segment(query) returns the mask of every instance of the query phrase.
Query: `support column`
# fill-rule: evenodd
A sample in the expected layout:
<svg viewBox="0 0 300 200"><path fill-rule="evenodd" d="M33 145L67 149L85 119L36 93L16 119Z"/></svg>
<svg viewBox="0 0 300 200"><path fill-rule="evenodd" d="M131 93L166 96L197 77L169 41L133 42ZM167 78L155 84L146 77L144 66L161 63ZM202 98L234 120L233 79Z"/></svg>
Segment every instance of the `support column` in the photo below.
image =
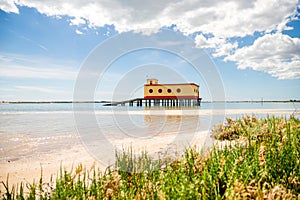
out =
<svg viewBox="0 0 300 200"><path fill-rule="evenodd" d="M201 101L198 97L197 102L197 106L200 106L200 101Z"/></svg>

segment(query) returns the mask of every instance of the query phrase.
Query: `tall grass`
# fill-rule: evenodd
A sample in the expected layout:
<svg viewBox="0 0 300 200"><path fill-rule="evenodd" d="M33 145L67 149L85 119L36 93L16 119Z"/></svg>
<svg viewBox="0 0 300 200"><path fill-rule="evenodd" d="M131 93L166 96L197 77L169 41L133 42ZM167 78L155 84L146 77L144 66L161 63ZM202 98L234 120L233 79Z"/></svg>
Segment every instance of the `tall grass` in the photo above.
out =
<svg viewBox="0 0 300 200"><path fill-rule="evenodd" d="M61 168L59 177L54 181L46 182L41 178L38 183L27 186L30 190L25 193L23 183L18 187L9 187L9 180L2 182L5 189L1 194L3 199L248 199L252 198L263 199L293 199L300 198L300 121L293 117L287 118L269 117L260 120L254 116L246 116L240 119L234 120L228 118L226 124L216 126L212 132L217 139L231 141L221 148L216 146L208 153L199 152L192 148L186 150L183 156L168 162L163 159L153 159L144 151L139 157L135 156L131 149L116 153L116 162L114 167L108 168L104 174L97 169L86 170L81 164L74 171L68 172Z"/></svg>

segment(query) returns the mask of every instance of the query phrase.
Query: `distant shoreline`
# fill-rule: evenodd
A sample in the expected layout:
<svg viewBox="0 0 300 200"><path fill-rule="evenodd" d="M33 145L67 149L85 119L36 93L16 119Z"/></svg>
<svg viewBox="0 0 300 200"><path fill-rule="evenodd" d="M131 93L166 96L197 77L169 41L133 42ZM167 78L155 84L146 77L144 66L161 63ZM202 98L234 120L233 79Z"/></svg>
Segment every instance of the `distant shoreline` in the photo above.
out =
<svg viewBox="0 0 300 200"><path fill-rule="evenodd" d="M1 101L0 104L58 104L79 103L112 103L115 101L108 101L102 100L104 101ZM247 100L249 101L243 100L244 101L236 100L233 100L229 101L203 101L200 103L299 103L300 101L300 100L262 100L264 101L258 100Z"/></svg>
<svg viewBox="0 0 300 200"><path fill-rule="evenodd" d="M0 103L1 104L56 104L67 103L65 104L72 103L109 103L112 101L3 101L1 102Z"/></svg>
<svg viewBox="0 0 300 200"><path fill-rule="evenodd" d="M202 103L289 103L300 102L300 100L262 100L264 101L259 100L243 101L235 100L237 101L202 101Z"/></svg>

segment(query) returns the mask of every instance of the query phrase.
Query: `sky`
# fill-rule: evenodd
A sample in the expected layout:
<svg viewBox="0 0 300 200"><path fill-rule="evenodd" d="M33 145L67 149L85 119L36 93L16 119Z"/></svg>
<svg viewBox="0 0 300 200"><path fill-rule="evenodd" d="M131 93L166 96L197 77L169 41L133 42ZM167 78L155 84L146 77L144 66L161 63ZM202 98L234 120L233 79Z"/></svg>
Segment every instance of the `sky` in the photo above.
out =
<svg viewBox="0 0 300 200"><path fill-rule="evenodd" d="M73 101L77 82L82 71L95 53L106 45L108 50L100 55L97 61L99 68L93 68L95 74L99 75L96 87L92 90L94 100L126 99L143 96L143 86L147 78L157 78L162 83L193 82L200 85L200 94L203 100L221 100L215 98L216 87L224 91L226 100L281 100L300 99L300 2L296 0L235 0L223 1L209 0L163 1L159 0L145 1L103 0L96 1L92 0L53 1L49 0L0 0L0 101ZM174 52L183 52L182 48L187 46L195 53L208 56L213 65L203 62L200 71L196 71L192 62L179 54L163 49L151 49L143 48L118 55L102 72L104 60L118 50L108 46L117 38L122 38L122 34L129 34L128 39L119 41L119 48L125 48L137 43L139 35L146 38L158 36L165 41L166 45L173 45L169 37L170 32L180 39ZM212 75L207 75L208 70Z"/></svg>

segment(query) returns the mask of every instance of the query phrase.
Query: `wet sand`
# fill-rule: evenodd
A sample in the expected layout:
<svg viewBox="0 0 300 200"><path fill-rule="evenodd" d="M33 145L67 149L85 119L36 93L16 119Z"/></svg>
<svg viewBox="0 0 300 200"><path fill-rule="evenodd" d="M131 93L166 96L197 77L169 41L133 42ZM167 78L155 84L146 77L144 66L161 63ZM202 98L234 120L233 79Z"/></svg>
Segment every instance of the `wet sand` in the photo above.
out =
<svg viewBox="0 0 300 200"><path fill-rule="evenodd" d="M43 172L43 181L48 182L51 177L55 179L58 174L59 176L60 166L69 171L76 168L80 164L89 169L94 167L104 172L107 167L107 164L103 163L87 151L83 145L79 144L70 149L64 149L60 151L54 151L49 154L45 153L41 154L34 154L29 157L12 160L2 160L0 163L0 181L6 182L7 176L9 174L9 184L28 183L38 182L41 174L41 168ZM201 147L206 140L207 132L200 132L187 135L183 135L182 138L174 138L174 133L167 134L163 137L157 137L149 138L146 144L144 140L136 139L131 139L119 140L115 142L119 150L124 149L132 148L133 152L139 153L145 149L150 154L162 153L173 148L179 151L180 147L180 142L184 140L187 137L193 137L192 143L188 145ZM189 144L182 145L182 149L186 146ZM171 143L174 147L170 146ZM2 191L2 186L0 186Z"/></svg>
<svg viewBox="0 0 300 200"><path fill-rule="evenodd" d="M73 166L74 170L78 164L81 163L88 169L94 166L103 171L107 168L99 162L78 142L75 146L69 149L65 149L60 151L54 151L48 154L47 153L39 154L34 154L30 157L26 157L16 160L0 160L0 180L5 182L9 173L9 185L21 183L33 183L33 181L38 182L41 174L41 167L43 170L43 179L46 183L52 175L54 179L59 174L60 166L70 171ZM129 140L121 140L116 143L119 146L125 147L129 144L135 147L135 151L145 150L157 152L157 146L163 147L172 141L172 133L166 134L165 138L150 138L145 144L145 140L137 141L133 142ZM295 113L293 109L288 110L284 109L234 109L225 111L226 115L249 115L254 114L287 115L296 114L299 118L300 112ZM198 134L193 133L193 138L192 143L187 144L191 146L197 145L200 149L207 138L208 129L206 133L202 132ZM195 112L200 115L223 114L223 110L200 110ZM184 111L169 110L164 113L168 115L176 115L185 114ZM155 114L155 111L143 111L142 114ZM1 191L3 191L3 187L1 183ZM5 154L5 149L1 149ZM180 145L180 137L178 141Z"/></svg>
<svg viewBox="0 0 300 200"><path fill-rule="evenodd" d="M81 163L88 169L95 166L101 170L104 170L103 166L98 162L90 155L86 151L83 146L79 145L74 147L71 149L66 149L62 151L49 154L41 154L33 155L29 157L23 158L16 160L2 160L0 163L0 181L6 182L7 176L9 176L9 185L12 186L13 184L28 183L38 182L41 176L41 170L42 168L43 179L45 182L49 182L52 175L53 181L59 175L61 166L68 171L71 171L71 169L75 169ZM3 184L0 185L1 191L3 191Z"/></svg>

